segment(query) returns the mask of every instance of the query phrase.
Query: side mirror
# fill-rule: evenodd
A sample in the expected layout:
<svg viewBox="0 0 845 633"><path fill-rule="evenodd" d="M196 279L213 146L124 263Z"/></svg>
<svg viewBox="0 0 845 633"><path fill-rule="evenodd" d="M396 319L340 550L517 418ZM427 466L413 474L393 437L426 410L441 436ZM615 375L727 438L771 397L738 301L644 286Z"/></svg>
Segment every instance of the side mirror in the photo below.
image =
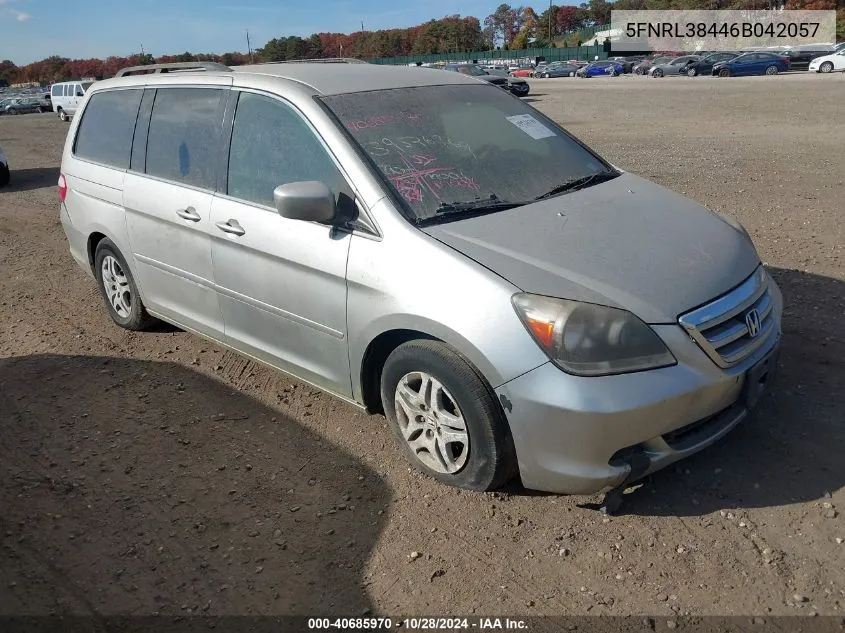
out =
<svg viewBox="0 0 845 633"><path fill-rule="evenodd" d="M330 188L320 181L300 181L277 186L274 191L274 200L275 206L280 215L289 219L316 222L324 224L331 224L336 220L337 212L335 197Z"/></svg>
<svg viewBox="0 0 845 633"><path fill-rule="evenodd" d="M77 97L84 97L84 93L80 91L79 90L76 94Z"/></svg>

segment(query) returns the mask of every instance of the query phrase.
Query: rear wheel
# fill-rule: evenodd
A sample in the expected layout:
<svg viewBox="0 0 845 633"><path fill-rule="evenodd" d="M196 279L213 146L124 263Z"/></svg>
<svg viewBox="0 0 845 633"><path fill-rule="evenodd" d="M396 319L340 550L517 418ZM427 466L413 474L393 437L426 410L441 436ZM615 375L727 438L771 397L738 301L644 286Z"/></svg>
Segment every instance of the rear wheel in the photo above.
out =
<svg viewBox="0 0 845 633"><path fill-rule="evenodd" d="M446 484L478 491L494 490L504 484L516 474L516 456L508 424L491 388L473 366L444 343L430 340L416 340L402 344L391 353L384 365L381 382L381 396L385 412L398 442L409 461L421 471Z"/></svg>
<svg viewBox="0 0 845 633"><path fill-rule="evenodd" d="M780 72L779 71L777 66L768 66L770 67L766 68L765 73L767 75L776 75Z"/></svg>
<svg viewBox="0 0 845 633"><path fill-rule="evenodd" d="M97 246L95 254L95 275L101 293L110 315L116 324L125 329L137 331L147 329L158 321L148 314L141 300L138 290L128 266L114 243L105 238Z"/></svg>
<svg viewBox="0 0 845 633"><path fill-rule="evenodd" d="M820 69L819 67L820 72L824 73L828 73L832 72L833 68L833 63L828 61L821 64Z"/></svg>

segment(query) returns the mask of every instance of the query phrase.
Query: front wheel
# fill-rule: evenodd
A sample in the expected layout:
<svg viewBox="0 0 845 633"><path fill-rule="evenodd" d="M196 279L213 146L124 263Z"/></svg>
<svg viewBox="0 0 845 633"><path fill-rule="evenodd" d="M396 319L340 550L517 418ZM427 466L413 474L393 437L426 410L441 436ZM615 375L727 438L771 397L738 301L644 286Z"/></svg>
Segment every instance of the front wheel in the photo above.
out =
<svg viewBox="0 0 845 633"><path fill-rule="evenodd" d="M776 75L780 72L777 66L769 66L765 71L766 76L767 75Z"/></svg>
<svg viewBox="0 0 845 633"><path fill-rule="evenodd" d="M101 294L111 317L117 325L128 330L138 331L147 329L158 321L148 314L143 304L130 270L121 254L113 242L106 238L97 245L95 256L95 274Z"/></svg>
<svg viewBox="0 0 845 633"><path fill-rule="evenodd" d="M10 180L10 171L7 165L0 165L0 188L2 188L9 184Z"/></svg>
<svg viewBox="0 0 845 633"><path fill-rule="evenodd" d="M719 77L730 77L730 70L726 69L721 69L718 74Z"/></svg>
<svg viewBox="0 0 845 633"><path fill-rule="evenodd" d="M825 62L823 63L822 63L819 69L821 73L828 73L832 72L833 68L833 63L831 62Z"/></svg>
<svg viewBox="0 0 845 633"><path fill-rule="evenodd" d="M385 412L399 444L409 461L422 472L446 484L476 491L488 491L502 486L515 475L517 462L511 434L506 420L493 392L478 370L444 343L430 340L417 340L402 344L389 355L382 372L381 394Z"/></svg>
<svg viewBox="0 0 845 633"><path fill-rule="evenodd" d="M58 117L59 117L61 121L66 122L70 119L69 118L65 111L63 109L59 109L58 113Z"/></svg>
<svg viewBox="0 0 845 633"><path fill-rule="evenodd" d="M698 75L697 69L693 68L689 68L686 73L688 77L694 77Z"/></svg>
<svg viewBox="0 0 845 633"><path fill-rule="evenodd" d="M655 69L652 74L652 76L657 78L661 78L664 76L664 72L660 69Z"/></svg>

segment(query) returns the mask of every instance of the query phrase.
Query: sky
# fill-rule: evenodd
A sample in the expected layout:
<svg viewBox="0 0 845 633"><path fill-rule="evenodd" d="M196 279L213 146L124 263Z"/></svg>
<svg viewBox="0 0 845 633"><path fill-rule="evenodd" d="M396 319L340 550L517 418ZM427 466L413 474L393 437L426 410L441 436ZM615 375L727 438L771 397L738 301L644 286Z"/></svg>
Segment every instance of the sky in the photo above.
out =
<svg viewBox="0 0 845 633"><path fill-rule="evenodd" d="M473 15L482 20L494 10L500 0L332 0L113 0L0 0L0 60L10 59L19 66L54 55L76 59L114 55L125 56L143 50L155 56L185 52L223 53L229 51L246 51L246 33L248 29L252 48L262 47L271 38L289 35L306 36L316 32L351 32L360 30L362 19L366 30L407 27L450 14Z"/></svg>

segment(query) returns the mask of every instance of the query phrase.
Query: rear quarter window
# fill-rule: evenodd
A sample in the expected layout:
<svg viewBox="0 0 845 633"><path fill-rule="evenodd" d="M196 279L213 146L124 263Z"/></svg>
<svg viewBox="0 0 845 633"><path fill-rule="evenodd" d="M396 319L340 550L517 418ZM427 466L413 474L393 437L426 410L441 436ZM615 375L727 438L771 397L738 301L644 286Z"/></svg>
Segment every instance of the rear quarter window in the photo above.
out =
<svg viewBox="0 0 845 633"><path fill-rule="evenodd" d="M84 111L74 144L74 156L121 169L129 168L133 135L143 90L138 89L95 93L90 99Z"/></svg>

